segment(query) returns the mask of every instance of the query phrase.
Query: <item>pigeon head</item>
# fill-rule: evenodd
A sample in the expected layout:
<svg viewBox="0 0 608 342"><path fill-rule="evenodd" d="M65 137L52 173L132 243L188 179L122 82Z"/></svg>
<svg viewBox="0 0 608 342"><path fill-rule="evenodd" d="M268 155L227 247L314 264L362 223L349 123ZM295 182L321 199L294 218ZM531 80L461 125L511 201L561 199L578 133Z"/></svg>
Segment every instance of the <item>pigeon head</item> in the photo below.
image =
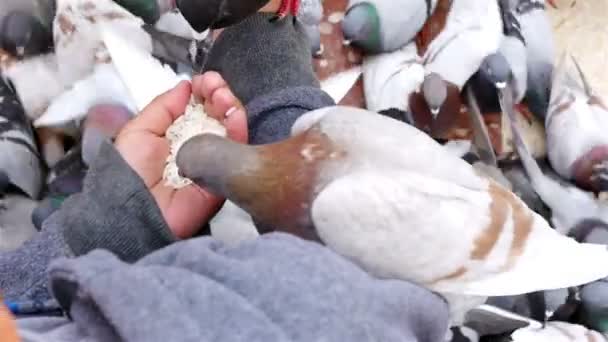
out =
<svg viewBox="0 0 608 342"><path fill-rule="evenodd" d="M502 89L506 87L512 75L512 71L508 62L502 54L498 53L494 53L486 57L483 62L479 70L480 73L483 78L489 81L493 84L499 89Z"/></svg>
<svg viewBox="0 0 608 342"><path fill-rule="evenodd" d="M231 191L228 184L231 177L247 171L243 169L251 167L256 168L259 164L256 155L245 146L236 143L224 138L211 134L202 134L194 137L187 141L180 149L177 156L177 164L179 168L180 176L190 179L197 184L208 189L214 193L230 199Z"/></svg>
<svg viewBox="0 0 608 342"><path fill-rule="evenodd" d="M132 113L124 107L119 105L105 104L101 105L97 105L91 108L83 124L82 151L82 158L88 166L96 157L103 141L112 139L116 137L120 131L132 117Z"/></svg>
<svg viewBox="0 0 608 342"><path fill-rule="evenodd" d="M1 47L10 53L20 58L37 55L49 51L53 43L51 32L44 27L40 21L30 14L18 11L15 11L8 14L4 19L0 28Z"/></svg>
<svg viewBox="0 0 608 342"><path fill-rule="evenodd" d="M423 82L422 88L422 92L425 100L434 118L436 118L441 110L441 108L444 104L447 98L448 91L446 82L436 73L431 73L426 76Z"/></svg>
<svg viewBox="0 0 608 342"><path fill-rule="evenodd" d="M342 23L342 28L346 44L352 44L369 52L380 52L382 48L381 43L380 18L375 6L368 2L362 2L352 7L348 10Z"/></svg>

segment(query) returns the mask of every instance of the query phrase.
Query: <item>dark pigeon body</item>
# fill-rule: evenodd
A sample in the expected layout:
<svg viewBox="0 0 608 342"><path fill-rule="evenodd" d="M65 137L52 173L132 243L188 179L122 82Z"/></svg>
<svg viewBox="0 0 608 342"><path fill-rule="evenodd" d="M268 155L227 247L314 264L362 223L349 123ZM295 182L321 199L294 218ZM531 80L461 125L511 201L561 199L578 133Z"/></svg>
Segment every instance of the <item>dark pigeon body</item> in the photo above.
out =
<svg viewBox="0 0 608 342"><path fill-rule="evenodd" d="M202 32L209 28L218 29L233 25L243 20L249 16L255 13L266 4L269 0L249 0L245 1L235 0L211 0L207 1L197 0L176 0L177 7L192 27L198 32Z"/></svg>
<svg viewBox="0 0 608 342"><path fill-rule="evenodd" d="M27 119L23 108L11 86L6 82L0 79L0 147L9 152L6 160L4 155L0 155L0 170L4 175L4 183L9 178L9 183L25 193L32 198L38 198L41 188L44 175L43 168L39 152L38 152L32 128Z"/></svg>
<svg viewBox="0 0 608 342"><path fill-rule="evenodd" d="M30 14L19 11L10 12L1 22L0 31L0 47L16 57L21 58L34 56L48 52L52 49L53 43L53 39L52 34L49 29L42 24L37 18Z"/></svg>

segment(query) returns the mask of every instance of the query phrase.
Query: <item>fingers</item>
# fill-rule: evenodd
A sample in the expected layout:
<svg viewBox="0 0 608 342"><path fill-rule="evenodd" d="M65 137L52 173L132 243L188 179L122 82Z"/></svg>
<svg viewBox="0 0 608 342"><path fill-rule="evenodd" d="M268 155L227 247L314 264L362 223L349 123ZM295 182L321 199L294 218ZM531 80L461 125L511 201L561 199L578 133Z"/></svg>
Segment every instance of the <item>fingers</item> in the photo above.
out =
<svg viewBox="0 0 608 342"><path fill-rule="evenodd" d="M193 79L193 93L201 97L205 105L205 110L208 115L223 123L227 129L229 138L242 143L247 143L248 139L247 124L247 118L246 113L241 104L232 92L225 81L218 72L208 72Z"/></svg>
<svg viewBox="0 0 608 342"><path fill-rule="evenodd" d="M248 142L248 135L247 116L245 110L241 108L237 108L233 107L227 114L227 116L224 121L224 126L226 127L228 136L231 139L240 143L247 144Z"/></svg>
<svg viewBox="0 0 608 342"><path fill-rule="evenodd" d="M166 131L175 120L184 113L186 107L189 102L192 92L192 87L190 83L186 81L182 81L174 88L156 98L133 120L127 125L123 131L146 131L158 136L164 136Z"/></svg>
<svg viewBox="0 0 608 342"><path fill-rule="evenodd" d="M200 76L195 76L192 82L193 93L203 99L207 99L211 98L213 91L219 88L227 87L227 84L220 74L216 72L210 71L212 72L207 72Z"/></svg>

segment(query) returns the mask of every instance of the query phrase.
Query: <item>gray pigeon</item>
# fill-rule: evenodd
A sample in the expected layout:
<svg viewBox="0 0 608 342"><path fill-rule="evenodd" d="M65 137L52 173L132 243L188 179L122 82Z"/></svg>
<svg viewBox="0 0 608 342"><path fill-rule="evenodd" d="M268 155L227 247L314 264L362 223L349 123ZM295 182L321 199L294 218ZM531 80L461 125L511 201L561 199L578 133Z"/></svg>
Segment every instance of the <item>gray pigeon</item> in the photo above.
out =
<svg viewBox="0 0 608 342"><path fill-rule="evenodd" d="M601 201L597 200L592 193L588 193L574 186L560 182L545 175L536 162L530 153L517 126L515 114L513 110L509 110L509 105L505 105L506 111L511 123L515 147L533 187L545 203L552 211L552 217L551 221L556 229L563 234L567 234L571 228L583 220L595 218L608 223L608 206Z"/></svg>
<svg viewBox="0 0 608 342"><path fill-rule="evenodd" d="M514 103L520 103L523 99L526 93L527 87L527 54L525 45L525 41L522 35L520 25L515 15L518 0L499 0L503 24L503 37L497 52L489 55L484 59L477 74L471 81L476 94L487 94L488 87L493 87L504 96L505 88L509 87L514 97ZM497 96L491 96L491 101L496 103Z"/></svg>
<svg viewBox="0 0 608 342"><path fill-rule="evenodd" d="M528 71L526 101L532 113L542 119L544 119L549 105L551 88L551 84L555 54L555 49L553 37L553 29L545 7L545 0L520 0L516 8L515 17L521 26L521 33L526 42L527 60L527 69ZM555 7L551 0L547 2Z"/></svg>
<svg viewBox="0 0 608 342"><path fill-rule="evenodd" d="M378 53L395 51L413 40L433 12L437 4L437 0L350 0L347 9L342 25L345 41L358 47L369 53Z"/></svg>
<svg viewBox="0 0 608 342"><path fill-rule="evenodd" d="M319 27L323 17L323 11L322 2L319 0L302 0L297 17L301 22L310 40L311 46L311 52L313 56L320 56L323 52L323 46L321 42L321 33Z"/></svg>
<svg viewBox="0 0 608 342"><path fill-rule="evenodd" d="M0 47L11 54L20 58L37 55L46 52L52 48L52 23L55 13L55 0L3 0L0 4Z"/></svg>
<svg viewBox="0 0 608 342"><path fill-rule="evenodd" d="M0 173L4 174L3 178L11 184L19 189L32 198L38 198L42 187L43 175L42 164L31 127L26 117L22 106L12 88L4 81L0 79Z"/></svg>

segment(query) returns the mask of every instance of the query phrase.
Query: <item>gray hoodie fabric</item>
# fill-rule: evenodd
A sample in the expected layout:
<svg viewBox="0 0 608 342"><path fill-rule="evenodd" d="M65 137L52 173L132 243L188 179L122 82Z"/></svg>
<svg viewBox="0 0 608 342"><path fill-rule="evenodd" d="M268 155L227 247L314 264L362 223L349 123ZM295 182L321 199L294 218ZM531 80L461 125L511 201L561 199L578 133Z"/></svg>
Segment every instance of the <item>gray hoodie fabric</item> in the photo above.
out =
<svg viewBox="0 0 608 342"><path fill-rule="evenodd" d="M447 331L448 314L447 305L440 297L407 282L376 279L323 246L284 234L272 233L234 247L227 247L212 238L201 238L177 243L149 255L134 264L125 263L108 252L97 250L77 259L59 259L52 263L49 272L52 291L73 320L58 318L34 318L18 320L19 330L24 341L144 341L148 342L185 341L307 341L442 341Z"/></svg>

